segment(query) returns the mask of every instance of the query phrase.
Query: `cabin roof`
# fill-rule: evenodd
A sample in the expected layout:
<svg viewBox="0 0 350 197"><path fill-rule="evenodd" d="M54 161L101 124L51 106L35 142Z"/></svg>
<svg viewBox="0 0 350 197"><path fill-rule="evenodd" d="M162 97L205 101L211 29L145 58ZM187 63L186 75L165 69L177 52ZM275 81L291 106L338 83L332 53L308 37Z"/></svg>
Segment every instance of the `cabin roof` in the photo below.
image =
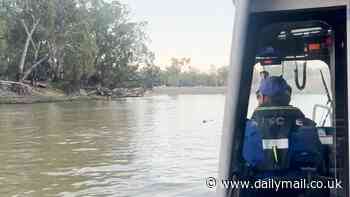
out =
<svg viewBox="0 0 350 197"><path fill-rule="evenodd" d="M288 10L301 9L318 8L327 7L344 6L348 4L348 0L251 0L252 2L251 8L252 12L260 12L273 11ZM247 1L245 0L233 0L234 5L235 4L239 3L239 1Z"/></svg>

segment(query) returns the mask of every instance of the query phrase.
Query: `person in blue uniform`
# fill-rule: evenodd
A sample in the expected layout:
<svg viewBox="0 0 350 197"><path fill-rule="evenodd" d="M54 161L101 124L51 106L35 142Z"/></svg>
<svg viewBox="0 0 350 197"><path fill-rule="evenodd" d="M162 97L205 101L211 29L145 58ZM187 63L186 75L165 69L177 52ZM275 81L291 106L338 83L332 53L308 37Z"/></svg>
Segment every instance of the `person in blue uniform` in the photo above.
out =
<svg viewBox="0 0 350 197"><path fill-rule="evenodd" d="M282 77L271 76L263 79L257 92L257 97L259 105L255 110L250 120L247 120L245 129L242 156L244 160L246 171L249 171L249 175L251 180L285 179L286 180L300 179L305 173L300 169L303 167L309 167L319 169L322 161L320 150L321 144L319 140L314 122L306 117L300 109L290 105L292 89ZM242 191L242 196L247 196L251 197L256 196L296 196L300 190L291 188L278 191L277 193L274 187L269 189L251 189Z"/></svg>

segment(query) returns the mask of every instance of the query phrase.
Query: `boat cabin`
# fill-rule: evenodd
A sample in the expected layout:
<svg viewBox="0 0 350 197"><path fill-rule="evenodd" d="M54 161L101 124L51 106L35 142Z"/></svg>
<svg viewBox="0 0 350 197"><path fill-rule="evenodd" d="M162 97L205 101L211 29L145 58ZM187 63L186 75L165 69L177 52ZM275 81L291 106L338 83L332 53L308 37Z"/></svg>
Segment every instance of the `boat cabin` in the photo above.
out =
<svg viewBox="0 0 350 197"><path fill-rule="evenodd" d="M330 188L322 195L332 197L349 197L349 125L348 86L350 82L350 69L348 65L350 52L347 48L350 29L349 11L350 1L338 0L234 0L235 16L234 31L232 39L232 47L228 90L226 97L225 114L221 146L219 176L218 185L221 180L235 180L241 171L244 160L242 154L246 123L258 105L255 94L259 87L261 80L267 76L282 76L292 88L291 104L301 110L307 117L315 122L319 138L323 148L324 171L319 175L329 180L337 180L342 182L342 188ZM223 197L240 195L240 189L234 188L229 189L217 186L217 195ZM311 192L307 196L314 196Z"/></svg>

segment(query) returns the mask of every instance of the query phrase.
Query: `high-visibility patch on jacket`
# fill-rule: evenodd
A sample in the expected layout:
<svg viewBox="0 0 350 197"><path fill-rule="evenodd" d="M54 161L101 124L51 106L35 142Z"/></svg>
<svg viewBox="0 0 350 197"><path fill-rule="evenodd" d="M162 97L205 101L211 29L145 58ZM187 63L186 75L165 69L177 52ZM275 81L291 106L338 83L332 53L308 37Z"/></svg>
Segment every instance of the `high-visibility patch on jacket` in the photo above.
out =
<svg viewBox="0 0 350 197"><path fill-rule="evenodd" d="M317 155L320 145L316 129L315 128L299 109L292 106L279 106L277 107L258 107L255 111L251 119L246 123L245 138L243 146L243 157L249 165L260 171L277 171L289 169L294 159L302 162L305 160L308 162L315 160L314 153Z"/></svg>

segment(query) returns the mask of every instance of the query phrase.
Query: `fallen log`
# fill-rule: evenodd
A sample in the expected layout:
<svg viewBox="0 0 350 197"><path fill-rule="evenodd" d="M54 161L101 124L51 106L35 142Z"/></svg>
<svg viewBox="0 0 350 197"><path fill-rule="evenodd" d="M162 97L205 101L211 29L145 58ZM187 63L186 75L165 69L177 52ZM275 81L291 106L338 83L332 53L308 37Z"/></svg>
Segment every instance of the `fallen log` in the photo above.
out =
<svg viewBox="0 0 350 197"><path fill-rule="evenodd" d="M8 81L0 80L0 90L8 91L13 92L20 96L24 96L31 95L32 93L32 87L26 84L20 82Z"/></svg>
<svg viewBox="0 0 350 197"><path fill-rule="evenodd" d="M35 83L35 87L46 88L48 87L48 83L47 82L43 82L37 81ZM21 82L25 84L26 84L30 86L32 86L32 82L28 80L25 80Z"/></svg>

